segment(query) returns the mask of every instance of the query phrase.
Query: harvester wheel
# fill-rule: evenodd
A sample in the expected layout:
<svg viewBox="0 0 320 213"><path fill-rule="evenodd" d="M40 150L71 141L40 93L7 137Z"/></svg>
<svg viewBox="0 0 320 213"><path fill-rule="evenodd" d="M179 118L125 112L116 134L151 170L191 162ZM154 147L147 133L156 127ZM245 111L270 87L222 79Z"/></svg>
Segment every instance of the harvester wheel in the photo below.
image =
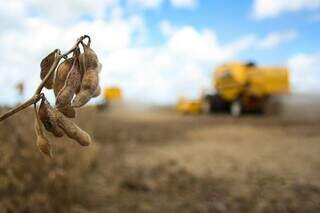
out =
<svg viewBox="0 0 320 213"><path fill-rule="evenodd" d="M230 103L225 101L219 94L215 94L213 95L206 95L203 100L202 108L203 112L209 112L207 113L218 112L227 112L230 108Z"/></svg>
<svg viewBox="0 0 320 213"><path fill-rule="evenodd" d="M232 101L230 108L231 115L235 117L239 117L241 115L242 111L242 105L240 101L238 100L233 102Z"/></svg>

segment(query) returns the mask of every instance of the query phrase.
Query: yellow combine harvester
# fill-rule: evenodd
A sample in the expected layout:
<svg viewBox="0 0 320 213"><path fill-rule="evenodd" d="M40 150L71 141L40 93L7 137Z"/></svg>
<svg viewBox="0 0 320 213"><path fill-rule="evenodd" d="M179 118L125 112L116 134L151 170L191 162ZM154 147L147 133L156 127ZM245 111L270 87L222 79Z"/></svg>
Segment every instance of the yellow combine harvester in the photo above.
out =
<svg viewBox="0 0 320 213"><path fill-rule="evenodd" d="M99 110L103 110L107 108L112 104L121 102L123 94L121 88L113 86L112 87L108 87L104 88L103 93L103 102L100 103L96 105L97 109Z"/></svg>
<svg viewBox="0 0 320 213"><path fill-rule="evenodd" d="M106 102L111 102L118 101L122 100L122 90L118 87L106 87L104 90L103 95Z"/></svg>
<svg viewBox="0 0 320 213"><path fill-rule="evenodd" d="M213 76L213 83L216 93L214 94L205 94L198 102L201 106L201 112L213 112L230 111L231 115L238 116L244 112L263 112L269 97L281 94L288 94L290 91L288 72L287 68L275 67L259 67L252 63L242 64L244 63L228 63L217 68ZM188 111L186 108L184 112ZM191 107L189 111L192 111Z"/></svg>
<svg viewBox="0 0 320 213"><path fill-rule="evenodd" d="M202 102L198 100L189 100L183 97L181 97L178 102L177 107L177 109L178 111L183 113L186 114L188 113L197 114L202 112Z"/></svg>

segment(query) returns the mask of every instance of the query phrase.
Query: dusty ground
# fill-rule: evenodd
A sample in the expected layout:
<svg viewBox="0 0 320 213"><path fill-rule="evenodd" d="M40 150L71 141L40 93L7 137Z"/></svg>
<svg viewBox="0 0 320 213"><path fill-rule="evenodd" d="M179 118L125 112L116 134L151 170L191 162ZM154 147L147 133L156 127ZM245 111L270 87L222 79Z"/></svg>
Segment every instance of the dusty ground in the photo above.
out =
<svg viewBox="0 0 320 213"><path fill-rule="evenodd" d="M226 115L206 116L182 116L170 111L155 109L97 112L92 109L85 109L76 121L94 136L97 147L93 166L86 165L80 174L81 182L73 188L78 197L70 193L68 205L63 211L68 212L320 212L320 122L316 120L295 120L272 116L260 117L248 116L238 119L232 118ZM59 149L66 150L79 150L77 146L66 145ZM10 195L0 188L0 198L5 196L10 202ZM1 170L8 170L12 164L7 163ZM75 165L67 163L71 171ZM26 120L31 119L31 115L25 114ZM0 133L4 131L5 126L0 126ZM65 164L61 163L58 168L64 168ZM86 150L81 148L81 154L85 154ZM27 168L29 162L23 162ZM33 213L32 206L28 210ZM45 170L41 175L47 175ZM32 129L28 129L31 135Z"/></svg>

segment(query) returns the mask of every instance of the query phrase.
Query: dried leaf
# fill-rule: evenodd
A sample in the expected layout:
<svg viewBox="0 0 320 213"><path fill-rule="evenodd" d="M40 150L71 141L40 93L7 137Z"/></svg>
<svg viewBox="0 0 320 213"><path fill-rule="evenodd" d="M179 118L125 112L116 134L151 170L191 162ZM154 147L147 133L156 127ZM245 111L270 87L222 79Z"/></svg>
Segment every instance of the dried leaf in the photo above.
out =
<svg viewBox="0 0 320 213"><path fill-rule="evenodd" d="M40 78L43 80L48 73L51 67L54 63L56 55L56 53L59 51L56 49L43 59L40 64L41 71L40 74ZM52 89L53 86L54 74L52 74L45 84L44 86L48 89Z"/></svg>

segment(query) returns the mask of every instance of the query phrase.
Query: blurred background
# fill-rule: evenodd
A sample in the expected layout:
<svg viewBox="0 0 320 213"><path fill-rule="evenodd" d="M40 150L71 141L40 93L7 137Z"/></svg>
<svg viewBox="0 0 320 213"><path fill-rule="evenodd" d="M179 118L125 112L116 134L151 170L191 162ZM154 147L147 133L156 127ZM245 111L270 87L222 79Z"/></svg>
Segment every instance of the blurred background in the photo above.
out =
<svg viewBox="0 0 320 213"><path fill-rule="evenodd" d="M77 111L76 123L91 135L95 142L90 148L83 148L67 138L58 139L51 137L55 157L51 160L40 154L35 143L31 108L0 123L0 212L224 212L320 212L320 83L320 0L240 0L236 1L174 0L61 0L50 1L42 0L0 0L0 45L2 50L0 60L0 97L1 113L30 97L39 83L40 62L49 52L57 48L63 52L69 49L78 37L85 34L90 35L93 47L103 65L99 83L103 89L102 95L90 102L89 106ZM50 102L54 103L53 91L44 91Z"/></svg>

